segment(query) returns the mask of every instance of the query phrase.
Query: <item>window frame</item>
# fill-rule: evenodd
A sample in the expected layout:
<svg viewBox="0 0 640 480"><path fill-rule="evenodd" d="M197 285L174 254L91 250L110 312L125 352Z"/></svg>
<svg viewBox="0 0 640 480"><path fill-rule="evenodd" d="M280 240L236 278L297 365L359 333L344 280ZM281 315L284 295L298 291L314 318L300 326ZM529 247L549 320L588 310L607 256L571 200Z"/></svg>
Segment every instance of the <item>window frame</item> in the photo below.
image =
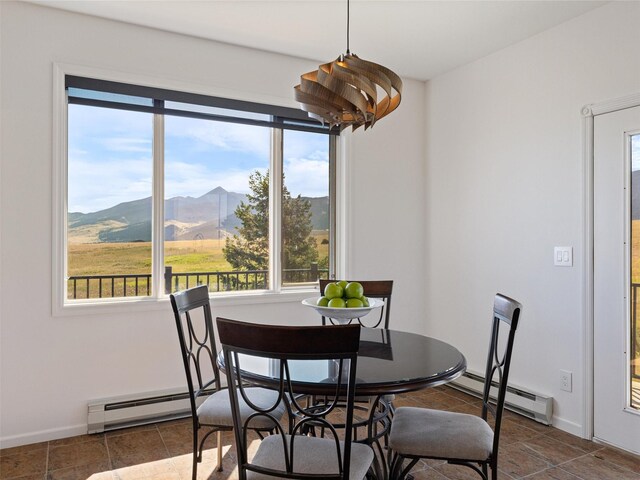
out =
<svg viewBox="0 0 640 480"><path fill-rule="evenodd" d="M67 76L85 77L162 89L191 92L196 95L226 98L291 108L298 108L294 101L284 102L282 98L253 95L241 92L210 88L173 81L168 81L74 65L53 63L53 163L52 244L52 316L61 316L106 312L110 313L165 309L169 297L164 292L164 242L158 240L163 238L164 214L164 182L155 180L164 177L164 135L155 135L158 129L164 130L164 115L153 114L154 129L153 149L160 154L153 154L152 263L153 294L148 297L122 297L95 299L76 299L71 302L67 301L67 190L68 184L67 145L68 134L67 125L68 102L65 81ZM306 285L281 287L280 255L282 238L280 213L281 184L272 180L282 173L282 156L274 156L275 150L282 147L282 129L271 127L270 210L279 209L273 217L278 221L270 221L270 255L269 260L270 290L211 293L212 304L221 305L238 305L298 302L317 291L317 286ZM340 249L345 245L343 235L345 186L344 175L346 171L343 160L346 144L340 136L332 135L329 144L330 160L335 163L330 166L329 195L331 209L330 226L333 230L330 240L330 262L333 277L343 275L343 256Z"/></svg>

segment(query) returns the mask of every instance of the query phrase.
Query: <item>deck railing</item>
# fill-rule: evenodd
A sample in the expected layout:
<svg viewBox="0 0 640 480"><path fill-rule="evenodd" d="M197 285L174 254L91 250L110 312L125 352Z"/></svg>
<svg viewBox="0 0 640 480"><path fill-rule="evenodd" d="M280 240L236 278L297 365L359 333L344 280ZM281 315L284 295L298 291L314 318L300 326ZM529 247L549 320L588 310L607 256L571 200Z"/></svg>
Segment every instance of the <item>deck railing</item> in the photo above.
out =
<svg viewBox="0 0 640 480"><path fill-rule="evenodd" d="M268 289L268 270L227 271L205 272L174 272L172 266L166 266L164 277L165 293L170 293L203 284L207 285L211 292L217 292ZM68 278L68 299L95 298L106 298L140 296L151 296L151 274L128 274L126 275L102 275L72 276ZM292 284L318 281L320 277L328 275L328 269L318 268L318 264L314 263L307 269L283 269L283 284Z"/></svg>

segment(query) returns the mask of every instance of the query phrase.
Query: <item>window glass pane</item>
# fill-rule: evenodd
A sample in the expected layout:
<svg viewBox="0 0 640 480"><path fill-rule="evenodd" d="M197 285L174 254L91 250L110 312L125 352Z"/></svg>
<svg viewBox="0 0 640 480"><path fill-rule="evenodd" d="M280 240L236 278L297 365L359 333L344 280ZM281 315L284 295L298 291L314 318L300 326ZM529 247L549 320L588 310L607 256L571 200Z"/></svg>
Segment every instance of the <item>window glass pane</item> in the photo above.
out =
<svg viewBox="0 0 640 480"><path fill-rule="evenodd" d="M153 99L122 94L98 91L69 87L68 90L69 97L81 98L95 100L99 100L103 101L145 106L152 107L153 105Z"/></svg>
<svg viewBox="0 0 640 480"><path fill-rule="evenodd" d="M68 105L68 166L67 299L142 296L151 295L151 219L153 119L151 114L78 105Z"/></svg>
<svg viewBox="0 0 640 480"><path fill-rule="evenodd" d="M269 207L268 186L268 173L270 154L270 132L268 128L180 117L165 116L165 291L175 291L201 284L208 284L210 292L264 289L268 288L268 211Z"/></svg>
<svg viewBox="0 0 640 480"><path fill-rule="evenodd" d="M631 292L630 351L630 397L630 407L640 410L640 322L638 318L640 314L640 215L640 134L631 136L631 223Z"/></svg>
<svg viewBox="0 0 640 480"><path fill-rule="evenodd" d="M165 101L165 109L170 109L214 115L263 121L267 122L271 120L271 116L266 114L227 109L202 105L185 103L170 101Z"/></svg>
<svg viewBox="0 0 640 480"><path fill-rule="evenodd" d="M320 278L328 278L330 234L329 197L329 136L315 133L286 130L283 134L283 168L284 180L282 204L282 259L282 281L284 286L289 286L315 282Z"/></svg>

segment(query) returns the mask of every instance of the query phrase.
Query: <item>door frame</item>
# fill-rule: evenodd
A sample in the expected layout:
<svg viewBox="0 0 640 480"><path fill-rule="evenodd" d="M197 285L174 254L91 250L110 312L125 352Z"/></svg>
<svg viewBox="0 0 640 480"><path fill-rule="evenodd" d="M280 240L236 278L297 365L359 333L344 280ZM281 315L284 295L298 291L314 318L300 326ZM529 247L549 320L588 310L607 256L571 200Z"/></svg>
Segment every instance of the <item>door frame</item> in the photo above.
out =
<svg viewBox="0 0 640 480"><path fill-rule="evenodd" d="M640 106L640 93L630 95L607 101L585 105L581 111L583 119L582 123L583 135L583 199L584 203L583 232L583 239L584 243L583 256L584 273L582 282L583 300L582 310L584 322L583 335L584 357L585 372L583 386L583 416L582 437L589 440L593 439L594 429L594 307L594 120L596 116L638 106Z"/></svg>

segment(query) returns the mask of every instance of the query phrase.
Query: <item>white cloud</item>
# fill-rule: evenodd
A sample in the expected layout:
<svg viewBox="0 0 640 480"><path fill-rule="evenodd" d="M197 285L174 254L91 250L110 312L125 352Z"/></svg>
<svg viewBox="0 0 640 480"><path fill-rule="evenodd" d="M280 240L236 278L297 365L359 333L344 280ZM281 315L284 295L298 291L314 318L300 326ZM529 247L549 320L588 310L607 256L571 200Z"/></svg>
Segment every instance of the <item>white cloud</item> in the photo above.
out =
<svg viewBox="0 0 640 480"><path fill-rule="evenodd" d="M329 168L328 162L309 158L286 158L284 168L285 182L288 189L292 196L300 195L310 197L319 197L328 195L328 190Z"/></svg>
<svg viewBox="0 0 640 480"><path fill-rule="evenodd" d="M120 133L129 137L146 137L151 138L153 127L153 115L150 113L121 110L81 105L69 105L69 133L77 132L83 136L96 137L105 135L105 131L113 135Z"/></svg>
<svg viewBox="0 0 640 480"><path fill-rule="evenodd" d="M270 132L268 128L246 125L193 119L177 117L166 117L166 134L173 136L180 136L196 139L200 144L220 149L231 151L247 152L262 155L268 154L270 146Z"/></svg>
<svg viewBox="0 0 640 480"><path fill-rule="evenodd" d="M285 131L283 143L284 144L285 156L290 157L299 158L304 157L319 160L323 159L328 161L328 144L329 137L326 135L314 133L298 131Z"/></svg>
<svg viewBox="0 0 640 480"><path fill-rule="evenodd" d="M68 185L68 208L70 212L92 212L111 207L123 202L149 197L152 192L152 161L150 157L115 159L110 159L106 161L96 162L82 158L70 156L69 162Z"/></svg>
<svg viewBox="0 0 640 480"><path fill-rule="evenodd" d="M149 138L138 138L116 137L108 137L110 138L105 138L100 141L103 147L115 152L127 152L150 153L152 148L152 140Z"/></svg>
<svg viewBox="0 0 640 480"><path fill-rule="evenodd" d="M284 164L285 182L292 196L303 195L301 196L318 197L328 195L329 163L329 136L299 131L285 131L283 144L284 148Z"/></svg>
<svg viewBox="0 0 640 480"><path fill-rule="evenodd" d="M233 169L222 171L210 170L205 165L180 162L172 162L165 166L165 198L169 198L177 196L187 196L198 197L210 191L219 186L228 191L240 193L250 193L248 182L249 176L257 169L253 168L247 170ZM263 174L266 170L261 170Z"/></svg>

